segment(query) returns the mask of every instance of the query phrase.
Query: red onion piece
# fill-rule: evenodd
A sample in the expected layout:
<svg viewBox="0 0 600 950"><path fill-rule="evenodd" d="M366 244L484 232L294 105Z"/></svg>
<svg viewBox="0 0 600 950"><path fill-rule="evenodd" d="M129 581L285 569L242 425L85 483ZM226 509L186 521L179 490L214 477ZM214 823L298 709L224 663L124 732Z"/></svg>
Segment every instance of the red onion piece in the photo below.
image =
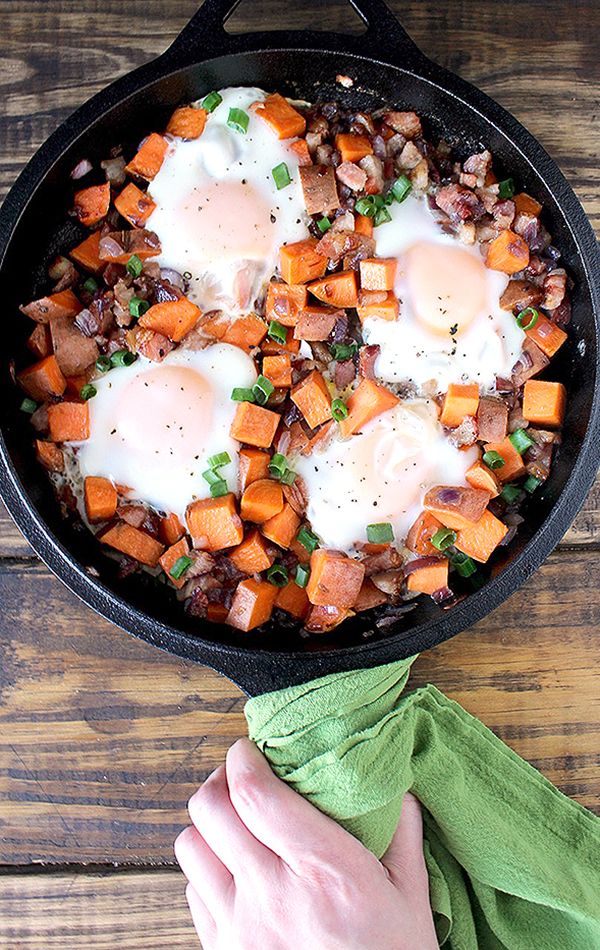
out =
<svg viewBox="0 0 600 950"><path fill-rule="evenodd" d="M428 557L417 558L406 563L403 567L403 572L405 577L419 569L437 565L443 558L436 556L426 556Z"/></svg>
<svg viewBox="0 0 600 950"><path fill-rule="evenodd" d="M161 279L165 280L178 289L183 292L185 289L185 281L182 275L174 269L166 268L161 268L160 273Z"/></svg>
<svg viewBox="0 0 600 950"><path fill-rule="evenodd" d="M453 591L447 586L445 586L434 592L431 596L435 603L439 605L450 599L454 597Z"/></svg>
<svg viewBox="0 0 600 950"><path fill-rule="evenodd" d="M80 179L86 175L91 171L93 167L91 163L88 159L83 159L77 163L77 164L72 170L70 174L71 179L76 180Z"/></svg>
<svg viewBox="0 0 600 950"><path fill-rule="evenodd" d="M119 186L125 183L126 177L125 168L126 164L125 160L121 155L107 160L101 161L101 168L104 170L107 181L116 186Z"/></svg>

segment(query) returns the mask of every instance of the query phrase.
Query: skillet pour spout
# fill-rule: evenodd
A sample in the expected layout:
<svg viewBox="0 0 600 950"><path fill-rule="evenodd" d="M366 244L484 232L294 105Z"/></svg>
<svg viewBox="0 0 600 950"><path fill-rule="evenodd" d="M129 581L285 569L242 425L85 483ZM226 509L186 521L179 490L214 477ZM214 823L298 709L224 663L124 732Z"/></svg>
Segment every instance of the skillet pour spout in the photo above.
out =
<svg viewBox="0 0 600 950"><path fill-rule="evenodd" d="M362 35L281 31L231 35L224 27L240 0L207 0L168 50L152 62L123 77L78 109L43 145L16 181L0 212L0 270L5 302L5 338L0 364L0 497L28 541L59 579L93 609L128 632L168 652L212 666L252 694L302 682L329 672L376 665L407 657L442 642L485 616L515 591L541 564L562 536L585 499L600 462L600 419L599 350L600 328L599 256L594 234L577 199L555 163L517 120L473 86L425 58L381 0L350 0L366 27ZM350 108L371 110L384 106L414 110L424 117L432 133L473 152L487 146L502 169L545 206L548 222L574 282L571 334L552 367L569 392L563 442L549 480L538 491L519 536L498 557L490 580L448 611L422 600L382 624L362 614L324 637L300 639L281 629L256 636L184 616L164 594L134 575L125 589L92 537L63 520L44 472L37 465L10 371L10 359L23 354L28 327L18 315L18 305L43 293L47 263L62 246L76 243L76 224L64 214L69 204L69 171L83 158L104 159L107 143L133 148L149 130L165 123L176 105L201 98L213 89L238 85L257 86L309 101L341 99ZM353 79L348 89L335 82L340 73Z"/></svg>

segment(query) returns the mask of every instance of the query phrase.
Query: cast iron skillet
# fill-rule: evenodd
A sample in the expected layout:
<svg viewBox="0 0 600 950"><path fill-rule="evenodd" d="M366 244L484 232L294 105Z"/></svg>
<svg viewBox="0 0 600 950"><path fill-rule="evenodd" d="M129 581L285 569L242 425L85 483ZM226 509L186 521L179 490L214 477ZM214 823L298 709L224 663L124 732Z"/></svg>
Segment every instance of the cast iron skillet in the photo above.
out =
<svg viewBox="0 0 600 950"><path fill-rule="evenodd" d="M165 55L117 81L79 109L46 142L20 176L6 200L0 216L0 273L3 307L3 341L0 369L0 495L30 544L59 578L91 607L127 631L171 653L210 665L253 694L310 679L328 672L375 665L415 654L447 639L487 614L529 577L558 542L587 495L600 459L600 412L599 369L600 298L593 281L598 269L597 243L577 199L553 161L518 122L480 91L423 57L381 0L349 0L366 25L360 36L311 32L229 35L223 25L240 0L207 0ZM564 441L548 483L539 491L517 540L496 561L489 583L446 612L425 598L409 613L384 629L369 626L372 620L357 617L326 637L301 640L283 629L263 639L181 616L165 593L135 578L121 585L90 535L62 521L45 475L33 458L29 428L18 409L20 398L9 378L8 359L22 350L28 322L16 316L18 304L44 291L44 266L61 245L82 239L64 213L70 201L68 172L80 158L102 159L112 144L134 145L150 130L162 128L175 105L199 98L210 90L233 85L253 85L309 100L338 98L356 108L373 108L385 103L413 109L429 119L432 132L463 143L465 154L485 144L505 171L544 204L553 236L576 283L570 339L552 365L552 375L568 384L569 396ZM353 88L343 89L334 81L338 73L354 78Z"/></svg>

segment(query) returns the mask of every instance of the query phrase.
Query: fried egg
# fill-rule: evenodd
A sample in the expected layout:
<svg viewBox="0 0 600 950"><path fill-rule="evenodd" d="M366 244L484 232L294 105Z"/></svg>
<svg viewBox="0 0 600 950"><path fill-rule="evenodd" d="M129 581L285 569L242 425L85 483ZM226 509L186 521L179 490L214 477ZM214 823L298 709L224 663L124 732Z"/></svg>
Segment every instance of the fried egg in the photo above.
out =
<svg viewBox="0 0 600 950"><path fill-rule="evenodd" d="M230 399L233 386L251 387L258 376L252 359L239 348L226 344L216 344L201 351L177 349L158 364L142 357L129 367L115 368L94 383L98 394L88 402L90 413L90 438L79 447L77 456L81 475L103 476L131 490L131 494L158 509L182 516L191 500L210 496L209 486L201 475L208 467L208 457L227 451L232 461L220 470L232 491L236 487L239 444L228 435L237 404Z"/></svg>
<svg viewBox="0 0 600 950"><path fill-rule="evenodd" d="M373 420L349 440L335 438L320 451L297 459L294 466L306 484L308 500L307 517L324 546L351 552L356 541L366 541L366 526L373 523L388 522L393 525L396 542L401 543L422 508L423 495L434 484L465 485L465 472L478 457L478 448L458 449L444 437L435 403L427 398L399 402L394 408Z"/></svg>
<svg viewBox="0 0 600 950"><path fill-rule="evenodd" d="M221 91L222 101L208 117L204 131L197 140L172 139L161 168L149 186L149 192L157 206L145 225L159 235L162 251L157 260L163 266L191 274L189 296L202 310L222 309L233 315L250 311L263 286L275 271L280 245L307 237L307 219L298 172L298 160L289 147L292 140L279 140L269 127L250 107L257 100L264 100L267 94L257 88L229 88ZM249 118L246 134L230 128L227 123L231 108L243 110ZM282 162L286 163L292 183L278 190L271 171Z"/></svg>
<svg viewBox="0 0 600 950"><path fill-rule="evenodd" d="M508 377L521 352L524 335L510 312L500 309L499 300L508 282L508 276L485 267L478 244L467 246L458 242L456 237L441 230L425 200L410 195L402 204L395 203L389 208L392 220L375 229L376 252L379 257L398 259L394 291L401 300L399 317L395 322L373 317L365 320L362 331L366 343L379 345L381 349L375 368L377 376L384 381L394 383L409 381L426 394L446 391L449 383L477 382L483 392L494 389L496 376Z"/></svg>

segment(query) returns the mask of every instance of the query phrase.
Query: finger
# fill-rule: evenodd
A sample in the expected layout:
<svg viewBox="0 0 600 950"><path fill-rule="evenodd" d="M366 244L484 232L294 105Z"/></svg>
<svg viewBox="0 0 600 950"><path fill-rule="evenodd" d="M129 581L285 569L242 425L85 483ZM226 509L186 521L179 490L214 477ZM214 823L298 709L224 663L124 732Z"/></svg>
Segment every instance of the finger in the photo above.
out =
<svg viewBox="0 0 600 950"><path fill-rule="evenodd" d="M348 834L334 821L322 813L286 784L275 776L266 759L252 742L242 738L229 749L226 761L227 777L230 797L233 805L241 819L254 836L288 863L295 864L298 857L304 858L308 855L331 854L337 850L344 854L349 848ZM358 849L363 850L357 841L351 838Z"/></svg>
<svg viewBox="0 0 600 950"><path fill-rule="evenodd" d="M185 894L191 914L193 923L202 946L202 950L213 950L217 944L217 927L214 919L203 900L198 894L190 883L187 883Z"/></svg>
<svg viewBox="0 0 600 950"><path fill-rule="evenodd" d="M243 875L247 877L249 871L254 872L267 873L269 866L274 859L272 854L261 842L257 840L238 815L231 802L226 777L225 769L222 765L207 779L202 787L193 795L188 804L189 813L193 823L208 846L221 861L234 877Z"/></svg>
<svg viewBox="0 0 600 950"><path fill-rule="evenodd" d="M423 826L420 802L412 794L408 793L404 796L399 822L393 838L381 861L386 868L392 880L396 885L405 884L409 880L414 883L427 881L427 873L423 849Z"/></svg>
<svg viewBox="0 0 600 950"><path fill-rule="evenodd" d="M213 852L195 827L191 826L183 830L175 841L174 848L176 858L185 876L210 908L213 916L218 917L220 913L228 911L231 903L234 884L232 875L222 862Z"/></svg>

